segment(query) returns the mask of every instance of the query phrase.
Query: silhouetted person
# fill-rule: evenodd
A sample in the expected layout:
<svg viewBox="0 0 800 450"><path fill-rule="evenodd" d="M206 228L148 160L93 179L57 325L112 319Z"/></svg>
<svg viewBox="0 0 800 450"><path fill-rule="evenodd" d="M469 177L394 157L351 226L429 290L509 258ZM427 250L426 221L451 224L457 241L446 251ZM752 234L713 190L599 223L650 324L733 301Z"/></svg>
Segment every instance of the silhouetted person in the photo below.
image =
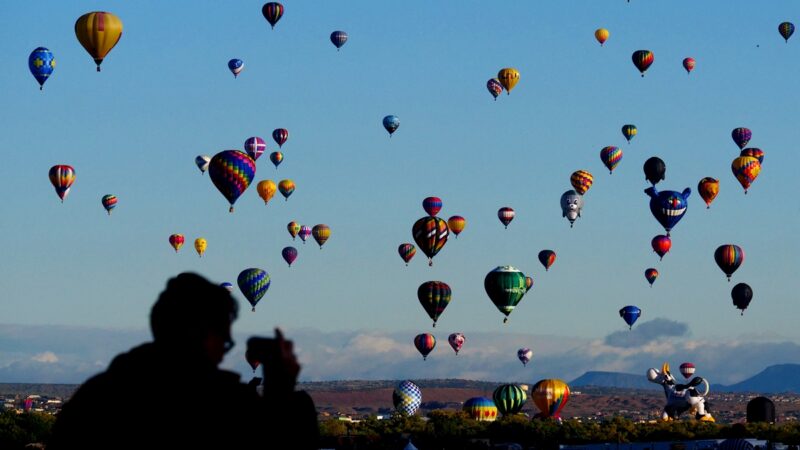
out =
<svg viewBox="0 0 800 450"><path fill-rule="evenodd" d="M87 380L66 404L58 415L48 449L183 448L192 449L213 448L217 449L278 448L276 441L291 442L287 448L318 448L319 431L314 403L305 391L294 391L300 367L294 354L291 341L286 341L276 328L276 339L253 338L248 342L263 367L263 397L255 390L260 378L244 385L236 373L219 369L218 365L234 343L231 337L231 325L237 316L237 303L225 288L218 286L195 274L183 273L170 280L151 310L150 320L153 342L143 344L115 357L106 371Z"/></svg>

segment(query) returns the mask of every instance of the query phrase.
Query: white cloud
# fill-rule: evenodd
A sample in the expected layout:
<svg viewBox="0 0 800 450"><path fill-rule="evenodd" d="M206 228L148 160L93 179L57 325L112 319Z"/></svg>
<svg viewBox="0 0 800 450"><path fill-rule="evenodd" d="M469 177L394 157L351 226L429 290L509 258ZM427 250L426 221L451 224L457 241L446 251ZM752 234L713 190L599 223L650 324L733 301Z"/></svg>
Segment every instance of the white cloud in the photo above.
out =
<svg viewBox="0 0 800 450"><path fill-rule="evenodd" d="M47 352L40 353L33 356L30 358L34 361L42 363L56 363L60 361L56 354L50 351L45 351Z"/></svg>

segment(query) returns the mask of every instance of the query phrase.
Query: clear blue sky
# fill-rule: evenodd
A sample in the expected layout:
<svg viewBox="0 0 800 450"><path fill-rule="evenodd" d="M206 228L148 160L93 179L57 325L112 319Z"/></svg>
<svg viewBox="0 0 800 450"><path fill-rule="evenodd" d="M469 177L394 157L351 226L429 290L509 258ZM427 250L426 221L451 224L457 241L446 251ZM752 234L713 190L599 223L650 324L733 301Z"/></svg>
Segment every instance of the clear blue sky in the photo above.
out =
<svg viewBox="0 0 800 450"><path fill-rule="evenodd" d="M453 299L436 328L437 336L460 330L536 333L593 338L626 328L616 311L629 303L642 307L644 320L659 317L688 323L695 336L741 337L765 332L800 341L796 280L800 210L794 193L797 162L800 36L785 43L776 30L780 21L800 21L796 2L705 1L523 1L488 7L485 2L284 2L286 14L271 31L256 1L130 1L8 2L0 6L0 84L5 88L0 110L3 188L0 203L1 322L135 328L145 326L149 309L168 277L187 270L232 283L242 268L259 267L269 271L273 284L253 315L243 299L238 331L264 333L276 325L333 331L363 329L431 331L430 321L415 297L419 283L439 279L452 285ZM254 183L229 215L226 201L192 163L195 156L238 147L253 134L268 139L268 152L276 148L269 134L279 126L290 130L283 163L276 172L266 155L260 159ZM721 179L721 192L709 211L694 191L686 215L673 231L673 250L660 262L649 246L651 237L664 231L649 212L642 163L656 154L667 162L667 178L658 188L681 190L708 175ZM430 269L420 251L407 269L395 252L399 243L412 242L411 225L424 214L420 201L431 194L443 198L442 218L459 213L467 219L466 231L446 244ZM93 10L110 10L124 21L124 34L98 72L72 31L76 17ZM483 290L483 276L497 265L512 264L534 278L535 285L505 325ZM729 132L740 125L753 129L752 145L766 151L763 170L746 197L731 173L730 162L738 153ZM583 214L572 230L560 214L559 197L569 186L569 175L580 168L595 174ZM321 251L312 243L292 242L284 226L290 221L329 224L333 235ZM58 63L42 93L26 67L28 54L39 45L51 48ZM729 284L712 259L715 247L734 242L745 249L746 261ZM287 203L278 195L266 208L255 193L255 181L292 178L298 187ZM74 165L78 178L62 206L46 176L53 164ZM501 68L511 66L522 72L515 90L493 102L484 85ZM737 282L749 282L756 295L743 318L731 304L730 289ZM625 156L611 177L597 157L605 145L620 145ZM653 50L656 61L642 79L629 58L637 48ZM559 258L547 274L535 258L543 248L554 248ZM518 215L506 231L496 218L496 210L511 205ZM391 140L380 124L386 114L398 115L402 124ZM294 267L287 268L279 252L288 244L301 250ZM120 200L111 218L101 209L100 197L111 192ZM337 28L351 37L338 53L327 37ZM640 133L628 146L619 130L624 123L636 123ZM174 232L185 234L187 243L177 256L166 239ZM225 65L230 58L244 59L245 70L235 80ZM190 243L200 235L208 240L208 253L199 260ZM662 274L651 290L642 273L655 266ZM612 34L602 49L592 35L601 26ZM686 55L698 60L690 77L680 65Z"/></svg>

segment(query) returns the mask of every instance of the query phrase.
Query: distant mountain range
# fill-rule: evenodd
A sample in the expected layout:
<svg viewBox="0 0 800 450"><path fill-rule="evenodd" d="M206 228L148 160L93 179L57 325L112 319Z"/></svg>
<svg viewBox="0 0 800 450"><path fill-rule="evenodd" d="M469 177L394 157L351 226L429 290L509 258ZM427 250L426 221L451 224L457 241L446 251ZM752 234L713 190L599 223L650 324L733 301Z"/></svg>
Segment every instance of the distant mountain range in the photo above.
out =
<svg viewBox="0 0 800 450"><path fill-rule="evenodd" d="M648 381L644 374L635 374L615 372L593 371L589 371L568 383L571 388L590 387L590 386L599 387L621 388L632 389L663 389L659 386Z"/></svg>

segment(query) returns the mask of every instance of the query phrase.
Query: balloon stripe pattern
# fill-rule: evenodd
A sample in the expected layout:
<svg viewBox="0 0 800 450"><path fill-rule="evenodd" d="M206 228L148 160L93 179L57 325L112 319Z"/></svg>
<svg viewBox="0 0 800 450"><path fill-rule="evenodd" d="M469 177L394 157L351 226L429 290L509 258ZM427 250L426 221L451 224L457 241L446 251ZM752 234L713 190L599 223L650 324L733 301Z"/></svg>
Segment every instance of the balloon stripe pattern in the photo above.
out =
<svg viewBox="0 0 800 450"><path fill-rule="evenodd" d="M496 388L493 393L493 399L498 411L504 416L511 415L519 413L524 406L527 399L527 394L521 387L511 384L505 384Z"/></svg>
<svg viewBox="0 0 800 450"><path fill-rule="evenodd" d="M474 397L466 401L463 406L462 410L471 416L475 421L494 421L497 417L498 409L493 400L483 397Z"/></svg>
<svg viewBox="0 0 800 450"><path fill-rule="evenodd" d="M254 313L256 305L266 293L271 283L270 275L264 270L256 268L251 268L241 271L237 279L237 283L241 291L251 305Z"/></svg>
<svg viewBox="0 0 800 450"><path fill-rule="evenodd" d="M105 57L118 42L121 37L123 28L121 20L113 14L106 12L91 12L81 16L75 23L75 32L77 37L81 44L92 57L97 65L97 71L100 72L100 66Z"/></svg>
<svg viewBox="0 0 800 450"><path fill-rule="evenodd" d="M745 256L744 251L737 245L728 244L719 246L715 251L714 256L715 262L726 275L729 282L733 273L740 267L744 260Z"/></svg>
<svg viewBox="0 0 800 450"><path fill-rule="evenodd" d="M778 28L779 32L788 44L788 40L792 35L794 33L795 27L791 22L782 22Z"/></svg>
<svg viewBox="0 0 800 450"><path fill-rule="evenodd" d="M255 174L256 168L255 161L246 154L237 150L226 150L215 155L211 160L209 167L209 174L213 183L222 194L230 202L230 212L233 212L233 206L237 200L250 184Z"/></svg>
<svg viewBox="0 0 800 450"><path fill-rule="evenodd" d="M417 293L419 302L433 321L434 328L438 319L445 309L451 300L452 294L450 286L446 283L439 281L428 281L420 285Z"/></svg>
<svg viewBox="0 0 800 450"><path fill-rule="evenodd" d="M403 259L407 266L409 262L414 256L416 253L416 247L412 244L408 243L404 243L399 245L398 250L399 255Z"/></svg>
<svg viewBox="0 0 800 450"><path fill-rule="evenodd" d="M531 398L533 402L541 412L540 416L544 418L550 417L559 420L561 412L569 400L570 394L569 386L563 381L558 379L543 379L536 383L531 389Z"/></svg>
<svg viewBox="0 0 800 450"><path fill-rule="evenodd" d="M617 147L613 146L608 146L601 149L600 158L604 165L609 169L609 173L612 174L614 170L622 159L623 154L622 150Z"/></svg>
<svg viewBox="0 0 800 450"><path fill-rule="evenodd" d="M647 50L636 50L632 55L632 59L633 63L637 68L640 72L643 78L647 69L651 66L654 61L654 55L651 51Z"/></svg>
<svg viewBox="0 0 800 450"><path fill-rule="evenodd" d="M393 404L398 413L402 415L410 416L415 414L421 404L422 396L420 388L413 382L405 380L396 387L393 392Z"/></svg>
<svg viewBox="0 0 800 450"><path fill-rule="evenodd" d="M424 361L430 353L435 347L436 343L435 337L431 334L427 333L417 335L414 339L414 344L417 349L422 356Z"/></svg>
<svg viewBox="0 0 800 450"><path fill-rule="evenodd" d="M102 197L101 202L104 208L105 208L109 215L110 215L112 210L116 207L117 201L117 197L113 195L109 194Z"/></svg>
<svg viewBox="0 0 800 450"><path fill-rule="evenodd" d="M288 140L289 134L289 130L282 128L277 128L272 133L273 140L279 145L279 148L282 148L282 145Z"/></svg>
<svg viewBox="0 0 800 450"><path fill-rule="evenodd" d="M635 125L631 124L627 124L622 127L622 133L626 139L629 144L631 140L634 136L636 136L638 132L638 131L637 127Z"/></svg>
<svg viewBox="0 0 800 450"><path fill-rule="evenodd" d="M447 224L444 220L437 217L426 216L416 221L412 228L412 234L417 246L429 259L429 265L432 265L432 258L443 248L447 241L449 230Z"/></svg>
<svg viewBox="0 0 800 450"><path fill-rule="evenodd" d="M422 204L423 208L428 215L432 217L435 217L437 213L442 209L443 203L441 199L437 197L428 197L423 200Z"/></svg>
<svg viewBox="0 0 800 450"><path fill-rule="evenodd" d="M312 235L319 246L322 250L322 246L327 242L331 235L331 230L327 225L323 224L317 224L312 229Z"/></svg>
<svg viewBox="0 0 800 450"><path fill-rule="evenodd" d="M277 2L270 2L265 4L262 8L262 14L265 18L270 24L272 29L280 19L284 12L284 8L282 4Z"/></svg>
<svg viewBox="0 0 800 450"><path fill-rule="evenodd" d="M49 178L57 194L63 203L64 200L67 196L76 177L73 167L68 165L55 165L49 169Z"/></svg>

